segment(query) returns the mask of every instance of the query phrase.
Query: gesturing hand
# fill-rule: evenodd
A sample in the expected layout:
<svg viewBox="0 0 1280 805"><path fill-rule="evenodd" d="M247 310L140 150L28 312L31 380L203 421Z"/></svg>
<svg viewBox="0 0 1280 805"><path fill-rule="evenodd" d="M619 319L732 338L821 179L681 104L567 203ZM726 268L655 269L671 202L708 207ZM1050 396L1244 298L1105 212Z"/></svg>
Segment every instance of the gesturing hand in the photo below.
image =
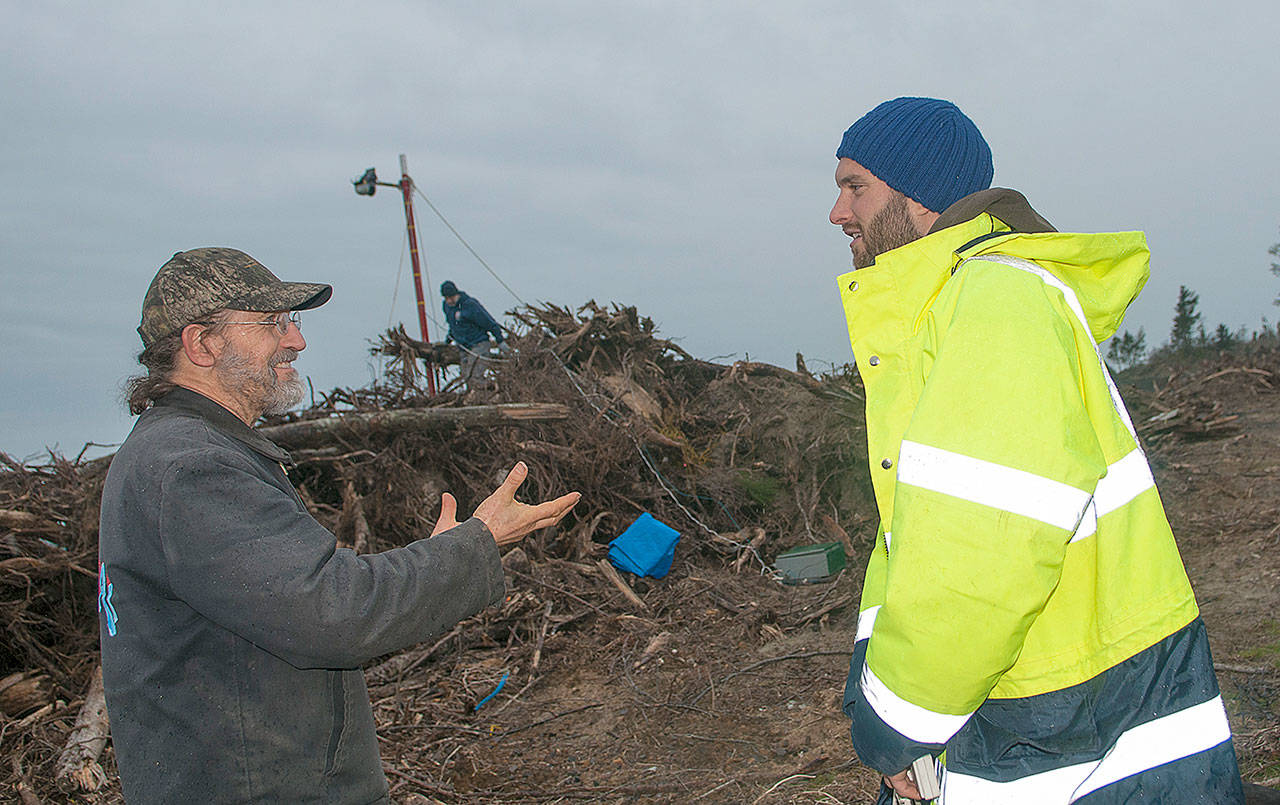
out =
<svg viewBox="0 0 1280 805"><path fill-rule="evenodd" d="M515 500L514 496L528 474L528 466L519 461L496 491L482 502L473 514L485 523L499 546L517 542L531 532L553 525L561 520L573 507L581 497L580 493L572 492L536 505L528 505ZM433 536L457 525L457 502L453 495L447 492L442 495L440 516L432 533Z"/></svg>
<svg viewBox="0 0 1280 805"><path fill-rule="evenodd" d="M457 508L457 502L455 497L449 492L443 492L441 498L441 512L430 536L434 536L442 532L456 527L459 523L456 518Z"/></svg>

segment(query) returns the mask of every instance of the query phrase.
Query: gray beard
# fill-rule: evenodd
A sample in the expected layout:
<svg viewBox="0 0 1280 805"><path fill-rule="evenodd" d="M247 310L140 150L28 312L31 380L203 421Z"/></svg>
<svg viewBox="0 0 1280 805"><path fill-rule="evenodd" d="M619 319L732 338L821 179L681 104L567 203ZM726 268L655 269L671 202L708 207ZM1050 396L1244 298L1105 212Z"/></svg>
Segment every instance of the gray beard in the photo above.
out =
<svg viewBox="0 0 1280 805"><path fill-rule="evenodd" d="M304 395L304 388L300 378L295 374L290 380L282 381L272 367L277 363L294 359L298 354L296 350L284 349L272 355L266 368L255 367L248 356L230 350L221 357L215 367L225 388L233 390L249 404L252 410L261 412L258 416L274 416L283 414L300 403Z"/></svg>
<svg viewBox="0 0 1280 805"><path fill-rule="evenodd" d="M862 259L855 253L855 268L865 268L873 264L877 256L907 244L921 237L910 217L906 197L900 193L896 193L864 228L862 234L862 240L866 258Z"/></svg>

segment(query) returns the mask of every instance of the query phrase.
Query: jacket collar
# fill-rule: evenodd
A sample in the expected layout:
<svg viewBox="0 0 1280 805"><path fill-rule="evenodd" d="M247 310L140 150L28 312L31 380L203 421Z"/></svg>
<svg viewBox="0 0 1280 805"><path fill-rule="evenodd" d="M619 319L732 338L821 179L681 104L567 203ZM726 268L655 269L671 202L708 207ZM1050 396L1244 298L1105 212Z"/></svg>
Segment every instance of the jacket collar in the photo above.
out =
<svg viewBox="0 0 1280 805"><path fill-rule="evenodd" d="M916 329L917 321L951 276L952 270L958 262L957 251L973 240L1008 228L988 214L980 214L975 218L930 234L878 256L873 265L845 273L838 278L852 341L856 342L862 334L876 333L874 349L881 350L904 339ZM860 351L855 343L854 352Z"/></svg>
<svg viewBox="0 0 1280 805"><path fill-rule="evenodd" d="M917 329L932 302L950 278L961 259L989 253L1002 253L1036 262L1071 288L1078 300L1095 341L1100 342L1117 332L1126 310L1146 282L1149 272L1149 253L1142 232L1064 233L1044 229L1035 222L1039 217L1020 194L999 188L965 197L945 214L960 217L980 208L973 217L929 233L919 239L878 256L874 265L840 275L839 281L852 342L871 331L877 334L873 348L882 349L907 337ZM997 208L1014 219L1014 226L993 212Z"/></svg>
<svg viewBox="0 0 1280 805"><path fill-rule="evenodd" d="M199 416L221 433L234 439L274 462L292 466L293 461L287 452L248 426L234 414L210 398L186 388L179 387L155 401L155 408L164 407Z"/></svg>

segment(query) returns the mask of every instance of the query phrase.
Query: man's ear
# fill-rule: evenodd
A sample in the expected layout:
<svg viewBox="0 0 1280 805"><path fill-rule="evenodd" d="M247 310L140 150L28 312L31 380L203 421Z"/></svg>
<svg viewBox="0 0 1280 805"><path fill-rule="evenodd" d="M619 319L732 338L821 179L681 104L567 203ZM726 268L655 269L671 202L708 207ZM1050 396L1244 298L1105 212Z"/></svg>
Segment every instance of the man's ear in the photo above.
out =
<svg viewBox="0 0 1280 805"><path fill-rule="evenodd" d="M181 334L184 355L193 365L206 368L212 367L220 350L211 349L208 339L212 336L206 326L195 324L185 326Z"/></svg>
<svg viewBox="0 0 1280 805"><path fill-rule="evenodd" d="M930 231L934 223L940 217L940 213L932 211L911 197L906 196L908 211L918 233L922 236Z"/></svg>

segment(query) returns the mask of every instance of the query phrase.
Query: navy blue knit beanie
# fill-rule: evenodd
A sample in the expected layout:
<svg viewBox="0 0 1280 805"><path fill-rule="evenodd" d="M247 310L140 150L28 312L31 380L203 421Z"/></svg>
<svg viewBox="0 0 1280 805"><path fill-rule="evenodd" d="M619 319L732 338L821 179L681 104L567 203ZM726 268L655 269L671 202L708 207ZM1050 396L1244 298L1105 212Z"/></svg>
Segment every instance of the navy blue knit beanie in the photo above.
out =
<svg viewBox="0 0 1280 805"><path fill-rule="evenodd" d="M917 201L932 212L941 212L964 196L990 187L993 176L992 154L989 147L974 123L951 102L931 98L901 97L880 104L852 125L845 133L836 156L855 160L894 189Z"/></svg>

